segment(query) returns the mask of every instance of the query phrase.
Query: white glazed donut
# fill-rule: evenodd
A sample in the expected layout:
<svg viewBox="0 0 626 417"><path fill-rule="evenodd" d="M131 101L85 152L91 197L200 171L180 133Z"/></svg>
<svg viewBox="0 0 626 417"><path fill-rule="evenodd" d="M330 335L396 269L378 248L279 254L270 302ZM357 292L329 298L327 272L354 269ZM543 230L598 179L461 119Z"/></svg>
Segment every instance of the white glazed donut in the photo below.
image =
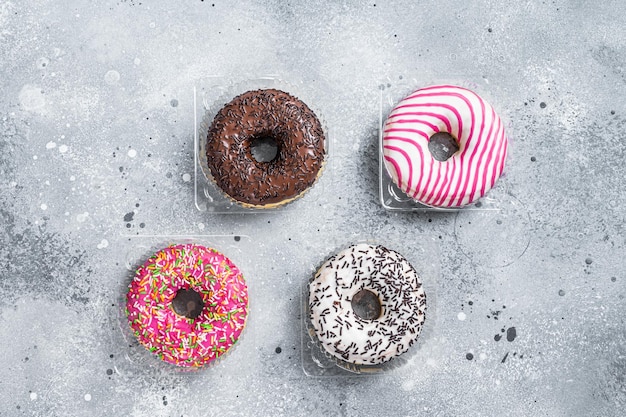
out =
<svg viewBox="0 0 626 417"><path fill-rule="evenodd" d="M450 85L437 85L417 90L401 101L390 113L383 128L383 151L386 168L395 184L404 192L419 203L433 207L461 207L473 202L490 190L502 173L504 167L508 142L502 121L491 106L475 93L464 88ZM435 159L429 150L429 142L435 133L446 132L453 136L459 148L449 159L442 161Z"/></svg>
<svg viewBox="0 0 626 417"><path fill-rule="evenodd" d="M363 365L375 365L383 363L407 351L418 338L425 320L426 304L426 296L416 271L403 256L396 252L380 246L361 243L349 247L329 258L317 272L309 288L309 305L310 319L319 342L328 353L338 359L352 364ZM364 294L377 298L378 309L369 310L370 318L365 314L353 305L354 300Z"/></svg>

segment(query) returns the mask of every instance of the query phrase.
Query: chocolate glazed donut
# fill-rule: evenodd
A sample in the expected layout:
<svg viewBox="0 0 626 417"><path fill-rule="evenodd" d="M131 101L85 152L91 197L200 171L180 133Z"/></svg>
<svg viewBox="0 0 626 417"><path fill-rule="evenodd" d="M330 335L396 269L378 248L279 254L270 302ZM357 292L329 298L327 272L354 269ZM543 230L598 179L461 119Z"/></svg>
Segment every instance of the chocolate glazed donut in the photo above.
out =
<svg viewBox="0 0 626 417"><path fill-rule="evenodd" d="M236 97L217 113L208 131L206 147L207 162L211 174L217 186L230 197L246 207L275 207L293 200L305 192L316 180L324 163L325 151L324 143L325 137L320 121L304 102L289 94L275 89L267 89L247 92ZM276 145L276 155L269 161L258 161L253 154L253 144L259 141L268 141Z"/></svg>

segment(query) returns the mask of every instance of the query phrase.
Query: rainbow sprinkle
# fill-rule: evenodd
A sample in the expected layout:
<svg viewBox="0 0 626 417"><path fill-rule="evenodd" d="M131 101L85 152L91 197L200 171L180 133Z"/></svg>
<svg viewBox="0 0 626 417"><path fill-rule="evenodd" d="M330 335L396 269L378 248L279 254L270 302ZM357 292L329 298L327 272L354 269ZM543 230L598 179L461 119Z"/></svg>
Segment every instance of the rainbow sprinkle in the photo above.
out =
<svg viewBox="0 0 626 417"><path fill-rule="evenodd" d="M157 252L138 269L128 291L126 310L130 326L141 344L164 361L183 367L200 367L210 363L227 352L238 339L245 325L248 311L248 295L246 283L238 268L226 257L214 249L194 244L171 245ZM178 290L183 288L192 289L200 294L205 304L203 312L194 320L175 314L171 304Z"/></svg>

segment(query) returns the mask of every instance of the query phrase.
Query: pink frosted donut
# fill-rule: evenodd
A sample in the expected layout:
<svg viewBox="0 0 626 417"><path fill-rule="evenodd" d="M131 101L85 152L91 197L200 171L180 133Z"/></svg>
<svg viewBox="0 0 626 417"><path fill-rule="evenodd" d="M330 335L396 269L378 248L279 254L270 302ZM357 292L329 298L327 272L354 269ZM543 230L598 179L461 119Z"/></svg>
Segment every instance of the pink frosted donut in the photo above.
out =
<svg viewBox="0 0 626 417"><path fill-rule="evenodd" d="M475 93L464 88L450 85L436 85L417 90L401 101L388 116L383 129L383 149L385 165L394 183L404 192L419 203L433 207L461 207L473 202L490 190L502 173L506 158L508 142L502 121L491 106ZM431 146L435 145L432 136L437 134L437 140L444 136L450 137L452 146L444 145L444 149L452 148L452 156L445 160L437 160Z"/></svg>
<svg viewBox="0 0 626 417"><path fill-rule="evenodd" d="M200 367L213 361L230 349L238 339L245 325L248 308L248 295L246 283L238 268L225 256L213 249L194 244L181 244L170 246L157 252L138 269L130 285L127 295L126 312L131 328L141 344L164 361L183 367Z"/></svg>

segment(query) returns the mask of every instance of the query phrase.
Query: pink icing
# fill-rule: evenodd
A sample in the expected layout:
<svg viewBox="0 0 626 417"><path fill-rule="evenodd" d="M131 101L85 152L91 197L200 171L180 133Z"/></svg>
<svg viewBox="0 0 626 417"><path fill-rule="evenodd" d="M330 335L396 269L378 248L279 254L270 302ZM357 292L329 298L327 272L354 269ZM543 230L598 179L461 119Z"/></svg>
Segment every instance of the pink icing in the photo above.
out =
<svg viewBox="0 0 626 417"><path fill-rule="evenodd" d="M181 244L171 246L157 252L138 269L128 291L126 309L130 326L141 344L166 362L185 367L200 367L213 361L228 351L238 339L245 325L248 308L248 296L246 283L238 268L225 256L213 249L194 244ZM173 310L172 303L178 289L192 289L200 294L205 306L201 314L194 319L179 315Z"/></svg>

